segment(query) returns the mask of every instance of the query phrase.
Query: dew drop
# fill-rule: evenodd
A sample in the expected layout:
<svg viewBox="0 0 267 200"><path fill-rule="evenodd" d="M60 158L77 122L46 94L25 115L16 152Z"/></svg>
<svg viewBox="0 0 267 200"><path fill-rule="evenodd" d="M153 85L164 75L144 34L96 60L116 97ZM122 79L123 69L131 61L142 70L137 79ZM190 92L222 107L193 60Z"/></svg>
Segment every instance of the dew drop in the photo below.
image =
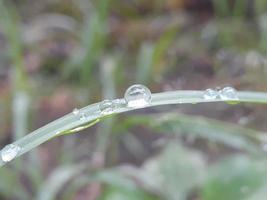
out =
<svg viewBox="0 0 267 200"><path fill-rule="evenodd" d="M1 157L4 162L8 162L14 159L17 155L21 149L22 148L18 146L13 144L10 144L6 146L1 150Z"/></svg>
<svg viewBox="0 0 267 200"><path fill-rule="evenodd" d="M118 108L125 107L126 103L125 99L114 99L113 102L114 103L116 108Z"/></svg>
<svg viewBox="0 0 267 200"><path fill-rule="evenodd" d="M240 99L238 98L236 89L235 89L232 87L227 87L223 88L223 89L219 91L220 97L222 100L236 100Z"/></svg>
<svg viewBox="0 0 267 200"><path fill-rule="evenodd" d="M79 113L79 109L75 108L72 112L76 117Z"/></svg>
<svg viewBox="0 0 267 200"><path fill-rule="evenodd" d="M135 108L144 107L150 104L151 100L151 91L146 87L142 85L138 84L137 84L128 88L125 93L124 97L126 101L128 107L129 107Z"/></svg>
<svg viewBox="0 0 267 200"><path fill-rule="evenodd" d="M80 121L86 121L86 117L85 113L80 113L79 116Z"/></svg>
<svg viewBox="0 0 267 200"><path fill-rule="evenodd" d="M116 107L115 103L111 100L106 100L102 101L99 105L100 113L103 115L108 115L114 113L114 111Z"/></svg>
<svg viewBox="0 0 267 200"><path fill-rule="evenodd" d="M213 89L208 88L210 89L206 89L203 94L203 98L207 100L213 100L217 98L219 94L217 90Z"/></svg>

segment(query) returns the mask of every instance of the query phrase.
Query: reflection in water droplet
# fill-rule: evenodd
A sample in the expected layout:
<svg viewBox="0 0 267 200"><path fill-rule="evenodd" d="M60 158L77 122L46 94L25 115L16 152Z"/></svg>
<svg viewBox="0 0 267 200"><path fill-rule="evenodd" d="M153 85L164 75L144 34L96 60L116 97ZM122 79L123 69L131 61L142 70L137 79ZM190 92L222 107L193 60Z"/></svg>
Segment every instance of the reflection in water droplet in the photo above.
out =
<svg viewBox="0 0 267 200"><path fill-rule="evenodd" d="M220 97L222 100L237 100L239 99L237 95L237 91L232 87L227 87L223 88L223 89L219 91Z"/></svg>
<svg viewBox="0 0 267 200"><path fill-rule="evenodd" d="M10 144L6 146L1 150L1 157L4 162L8 162L14 159L17 155L21 149L19 146L12 144Z"/></svg>
<svg viewBox="0 0 267 200"><path fill-rule="evenodd" d="M126 101L128 107L137 108L144 107L150 104L151 100L151 94L150 90L146 87L142 85L136 84L138 85L134 85L130 87L129 87L125 93L124 97Z"/></svg>
<svg viewBox="0 0 267 200"><path fill-rule="evenodd" d="M75 116L79 114L79 109L75 108L72 112Z"/></svg>
<svg viewBox="0 0 267 200"><path fill-rule="evenodd" d="M103 115L108 115L114 113L114 111L116 107L115 103L111 100L106 100L102 101L99 105L100 113Z"/></svg>
<svg viewBox="0 0 267 200"><path fill-rule="evenodd" d="M203 94L203 98L207 100L213 100L217 98L219 94L217 90L212 89L208 88L210 89L206 89Z"/></svg>

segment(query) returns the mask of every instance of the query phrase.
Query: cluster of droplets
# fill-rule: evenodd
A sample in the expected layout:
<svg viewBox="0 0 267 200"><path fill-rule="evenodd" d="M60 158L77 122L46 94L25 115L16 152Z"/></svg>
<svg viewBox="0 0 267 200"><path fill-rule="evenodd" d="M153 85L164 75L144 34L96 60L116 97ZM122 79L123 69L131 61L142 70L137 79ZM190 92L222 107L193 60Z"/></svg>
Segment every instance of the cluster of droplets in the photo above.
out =
<svg viewBox="0 0 267 200"><path fill-rule="evenodd" d="M14 144L10 144L6 146L1 150L1 158L3 162L9 162L15 158L21 150L21 147L18 146Z"/></svg>
<svg viewBox="0 0 267 200"><path fill-rule="evenodd" d="M229 101L233 100L231 101L237 100L239 99L237 93L236 89L235 89L232 87L225 87L222 89L219 88L213 89L210 88L205 90L203 94L203 98L207 100L212 100L219 99Z"/></svg>
<svg viewBox="0 0 267 200"><path fill-rule="evenodd" d="M99 105L99 110L96 112L101 115L99 116L104 116L113 114L114 113L120 108L126 107L131 108L141 108L150 105L151 101L151 91L146 87L144 85L136 84L137 85L133 85L127 89L124 95L124 98L122 99L108 100L110 99L103 100ZM78 116L81 121L86 121L86 114L80 111L79 109L75 108L72 113L73 115Z"/></svg>
<svg viewBox="0 0 267 200"><path fill-rule="evenodd" d="M102 101L99 105L99 108L101 115L109 115L114 113L117 109L122 107L137 108L141 108L149 105L151 101L151 94L150 90L146 87L142 85L138 84L132 86L127 89L124 95L124 99L106 100Z"/></svg>
<svg viewBox="0 0 267 200"><path fill-rule="evenodd" d="M148 106L151 104L151 99L152 95L150 90L145 86L140 84L136 84L131 86L126 90L126 91L123 99L119 99L111 100L108 99L104 100L99 104L97 114L100 116L98 117L114 114L118 109L123 108L140 108ZM222 89L218 88L214 89L208 88L210 89L205 90L203 94L203 98L206 100L212 100L219 99L227 101L234 101L238 100L238 98L237 91L232 87L225 87ZM78 116L80 120L86 122L87 118L85 113L76 108L72 111L73 115Z"/></svg>

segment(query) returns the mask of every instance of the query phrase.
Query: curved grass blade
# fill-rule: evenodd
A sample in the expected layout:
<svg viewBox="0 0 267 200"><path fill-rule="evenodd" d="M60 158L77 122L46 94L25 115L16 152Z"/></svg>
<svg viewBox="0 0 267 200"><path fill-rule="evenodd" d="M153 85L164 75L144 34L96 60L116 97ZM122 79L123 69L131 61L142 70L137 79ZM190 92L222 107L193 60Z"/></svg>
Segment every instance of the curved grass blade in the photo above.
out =
<svg viewBox="0 0 267 200"><path fill-rule="evenodd" d="M107 116L111 116L109 113L105 114L101 113L99 107L102 102L90 105L79 110L78 114L71 113L27 135L16 141L12 144L19 147L20 151L16 153L16 157L20 156L41 144L63 132L70 130L91 122L97 119L102 119ZM142 108L154 106L173 104L184 104L189 103L193 104L197 103L218 102L226 102L222 99L207 99L203 98L204 91L174 91L170 92L157 93L151 95L151 103ZM267 103L267 93L259 92L249 92L245 91L243 92L237 92L237 99L230 101L236 103L240 102L253 103ZM113 101L119 102L120 106L116 108L113 113L116 114L126 112L141 108L136 108L128 107L124 99L117 99ZM0 167L6 163L0 158ZM0 153L3 154L3 148Z"/></svg>

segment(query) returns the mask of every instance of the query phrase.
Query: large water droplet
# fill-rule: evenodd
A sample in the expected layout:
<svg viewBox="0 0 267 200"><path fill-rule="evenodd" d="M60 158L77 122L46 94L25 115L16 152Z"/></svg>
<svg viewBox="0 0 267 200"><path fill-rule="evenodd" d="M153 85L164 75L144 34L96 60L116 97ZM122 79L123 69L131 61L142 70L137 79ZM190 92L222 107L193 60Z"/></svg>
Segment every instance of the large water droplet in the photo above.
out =
<svg viewBox="0 0 267 200"><path fill-rule="evenodd" d="M219 91L220 97L222 100L237 100L239 99L237 95L237 91L232 87L227 87L223 88L223 89Z"/></svg>
<svg viewBox="0 0 267 200"><path fill-rule="evenodd" d="M137 84L128 88L125 93L124 97L126 101L128 107L136 108L143 107L144 107L150 104L151 100L151 94L150 90L146 87L142 85L138 84Z"/></svg>
<svg viewBox="0 0 267 200"><path fill-rule="evenodd" d="M79 113L79 109L76 108L72 111L73 115L77 116Z"/></svg>
<svg viewBox="0 0 267 200"><path fill-rule="evenodd" d="M206 89L203 94L203 98L207 100L212 100L216 99L219 95L218 91L214 89L209 89L211 88L207 89Z"/></svg>
<svg viewBox="0 0 267 200"><path fill-rule="evenodd" d="M1 157L4 162L8 162L14 159L17 155L21 149L19 146L12 144L10 144L6 146L1 150Z"/></svg>
<svg viewBox="0 0 267 200"><path fill-rule="evenodd" d="M111 100L106 100L102 101L99 105L100 113L103 115L108 115L114 113L114 111L116 107L115 103Z"/></svg>

